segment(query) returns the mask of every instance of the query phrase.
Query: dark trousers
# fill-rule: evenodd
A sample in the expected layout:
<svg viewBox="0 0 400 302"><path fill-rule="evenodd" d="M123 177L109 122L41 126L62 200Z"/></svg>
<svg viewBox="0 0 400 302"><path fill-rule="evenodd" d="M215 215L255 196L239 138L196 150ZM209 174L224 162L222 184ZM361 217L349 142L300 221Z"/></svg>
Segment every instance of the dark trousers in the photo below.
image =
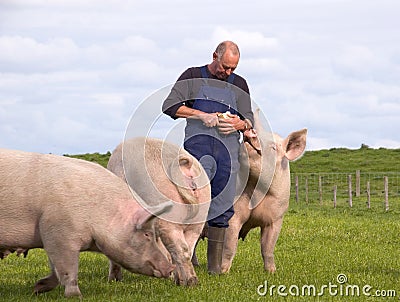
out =
<svg viewBox="0 0 400 302"><path fill-rule="evenodd" d="M239 143L235 137L225 138L219 138L204 134L199 134L187 139L184 144L184 148L196 158L201 163L207 174L210 180L211 188L211 196L212 198L208 215L208 225L214 227L225 228L229 226L228 222L234 213L233 205L235 196L238 165Z"/></svg>

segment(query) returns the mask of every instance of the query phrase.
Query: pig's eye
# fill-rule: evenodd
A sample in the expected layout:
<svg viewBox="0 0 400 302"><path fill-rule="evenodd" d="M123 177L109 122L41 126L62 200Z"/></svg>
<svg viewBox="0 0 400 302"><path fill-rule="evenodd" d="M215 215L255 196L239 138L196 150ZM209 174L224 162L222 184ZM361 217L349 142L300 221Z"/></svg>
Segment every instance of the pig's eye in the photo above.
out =
<svg viewBox="0 0 400 302"><path fill-rule="evenodd" d="M148 239L152 238L151 237L150 233L146 232L145 231L144 236Z"/></svg>
<svg viewBox="0 0 400 302"><path fill-rule="evenodd" d="M271 147L272 150L276 151L277 149L276 144L272 144Z"/></svg>

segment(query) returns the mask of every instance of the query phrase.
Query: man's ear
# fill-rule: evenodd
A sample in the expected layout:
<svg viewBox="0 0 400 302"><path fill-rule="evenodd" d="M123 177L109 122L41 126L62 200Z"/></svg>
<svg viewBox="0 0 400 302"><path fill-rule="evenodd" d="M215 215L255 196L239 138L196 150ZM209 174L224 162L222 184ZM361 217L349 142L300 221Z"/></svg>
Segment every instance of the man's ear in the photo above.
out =
<svg viewBox="0 0 400 302"><path fill-rule="evenodd" d="M213 60L217 60L218 59L218 55L215 51L213 54Z"/></svg>

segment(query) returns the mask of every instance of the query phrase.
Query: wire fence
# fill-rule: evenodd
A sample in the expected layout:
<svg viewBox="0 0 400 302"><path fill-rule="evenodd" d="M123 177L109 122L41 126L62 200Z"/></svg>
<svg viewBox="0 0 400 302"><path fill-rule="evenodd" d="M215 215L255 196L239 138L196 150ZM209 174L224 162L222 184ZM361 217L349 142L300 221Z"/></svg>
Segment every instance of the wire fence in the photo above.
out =
<svg viewBox="0 0 400 302"><path fill-rule="evenodd" d="M291 199L296 202L315 203L322 203L332 202L334 207L340 203L346 202L350 207L355 202L365 201L367 207L371 207L371 204L380 205L380 201L387 211L390 209L390 205L394 203L396 206L400 204L400 172L361 172L358 170L353 173L301 173L291 174Z"/></svg>

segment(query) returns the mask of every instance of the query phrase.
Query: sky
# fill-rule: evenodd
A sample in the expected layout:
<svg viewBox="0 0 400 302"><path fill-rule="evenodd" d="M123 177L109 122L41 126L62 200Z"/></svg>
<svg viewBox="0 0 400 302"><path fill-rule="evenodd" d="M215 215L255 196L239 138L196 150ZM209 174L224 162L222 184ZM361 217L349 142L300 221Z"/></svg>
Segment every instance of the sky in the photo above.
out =
<svg viewBox="0 0 400 302"><path fill-rule="evenodd" d="M184 121L175 121L160 114L163 96L186 68L208 64L212 61L212 54L219 42L232 39L240 46L241 58L236 72L247 80L254 107L260 108L273 131L285 138L290 132L308 128L307 151L342 147L356 149L364 144L374 148L400 148L400 0L293 0L217 1L149 0L145 1L113 0L0 0L0 147L41 153L76 154L111 151L124 139L126 131L133 128L141 134L139 119L156 119L150 135L163 135Z"/></svg>

